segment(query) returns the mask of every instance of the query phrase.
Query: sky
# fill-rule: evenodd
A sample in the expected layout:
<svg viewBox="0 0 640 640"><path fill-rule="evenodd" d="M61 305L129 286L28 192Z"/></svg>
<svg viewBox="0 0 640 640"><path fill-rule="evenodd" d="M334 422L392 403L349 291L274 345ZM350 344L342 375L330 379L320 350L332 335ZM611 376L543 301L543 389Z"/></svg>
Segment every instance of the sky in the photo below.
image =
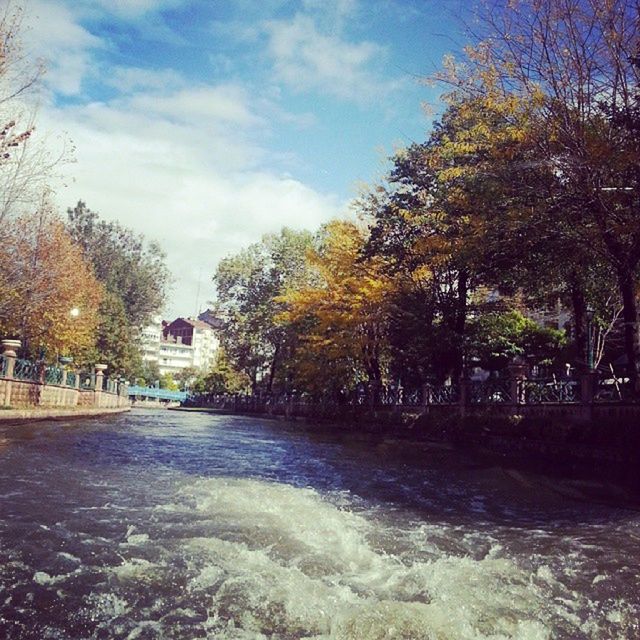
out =
<svg viewBox="0 0 640 640"><path fill-rule="evenodd" d="M426 138L431 120L423 105L438 106L438 89L421 81L438 68L444 55L458 50L463 43L459 0L27 0L23 36L26 56L45 60L46 71L39 99L37 133L65 143L70 161L58 166L54 197L62 212L81 199L104 219L116 220L162 245L174 280L164 317L187 316L205 308L215 294L211 279L218 261L284 226L314 230L332 218L353 215L349 205L364 184L376 184L388 168L388 157L398 148Z"/></svg>

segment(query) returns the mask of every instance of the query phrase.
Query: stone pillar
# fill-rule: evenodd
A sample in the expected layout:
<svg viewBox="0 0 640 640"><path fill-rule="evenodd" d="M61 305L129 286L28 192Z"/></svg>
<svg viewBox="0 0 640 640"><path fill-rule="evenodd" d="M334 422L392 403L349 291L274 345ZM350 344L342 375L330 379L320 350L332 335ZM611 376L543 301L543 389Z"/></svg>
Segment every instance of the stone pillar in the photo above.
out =
<svg viewBox="0 0 640 640"><path fill-rule="evenodd" d="M14 374L15 364L17 357L16 350L20 348L21 344L20 340L5 339L1 341L3 351L3 355L5 359L5 368L4 377L11 379L13 379Z"/></svg>
<svg viewBox="0 0 640 640"><path fill-rule="evenodd" d="M12 381L14 376L15 364L17 357L16 350L20 348L21 344L20 340L5 339L1 342L3 351L3 355L5 359L5 366L4 377L8 379L5 383L5 391L4 396L2 399L3 406L11 406Z"/></svg>
<svg viewBox="0 0 640 640"><path fill-rule="evenodd" d="M517 357L507 366L510 382L510 392L512 405L525 404L526 399L524 394L522 382L527 379L527 366L525 361Z"/></svg>
<svg viewBox="0 0 640 640"><path fill-rule="evenodd" d="M95 368L95 391L102 391L104 383L104 372L109 367L104 364L96 364L94 368Z"/></svg>

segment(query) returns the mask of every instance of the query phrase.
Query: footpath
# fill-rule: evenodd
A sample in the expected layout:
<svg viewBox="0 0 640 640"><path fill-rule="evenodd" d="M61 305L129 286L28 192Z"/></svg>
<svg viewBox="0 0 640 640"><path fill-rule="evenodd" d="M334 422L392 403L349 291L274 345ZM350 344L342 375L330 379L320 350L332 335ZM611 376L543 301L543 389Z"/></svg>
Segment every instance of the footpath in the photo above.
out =
<svg viewBox="0 0 640 640"><path fill-rule="evenodd" d="M10 424L36 421L90 418L116 414L130 411L130 407L107 408L95 407L35 407L33 408L26 408L6 409L0 410L0 424Z"/></svg>

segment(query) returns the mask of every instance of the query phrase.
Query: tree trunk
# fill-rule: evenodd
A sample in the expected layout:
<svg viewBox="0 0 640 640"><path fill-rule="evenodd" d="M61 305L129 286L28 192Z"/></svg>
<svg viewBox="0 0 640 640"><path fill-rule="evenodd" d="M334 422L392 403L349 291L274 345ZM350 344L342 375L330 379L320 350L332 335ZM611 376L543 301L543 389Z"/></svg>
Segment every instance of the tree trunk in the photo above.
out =
<svg viewBox="0 0 640 640"><path fill-rule="evenodd" d="M634 276L630 269L620 268L618 272L618 282L622 298L623 305L624 337L625 351L627 358L627 369L631 388L635 396L640 394L640 337L638 331L638 308L636 296L636 284Z"/></svg>
<svg viewBox="0 0 640 640"><path fill-rule="evenodd" d="M458 296L455 323L455 331L459 341L456 349L453 376L453 380L459 380L464 372L464 338L466 329L468 286L468 276L466 271L461 270L458 275Z"/></svg>
<svg viewBox="0 0 640 640"><path fill-rule="evenodd" d="M271 363L267 391L271 393L278 363L278 359L279 355L280 347L278 344L275 348L273 358Z"/></svg>

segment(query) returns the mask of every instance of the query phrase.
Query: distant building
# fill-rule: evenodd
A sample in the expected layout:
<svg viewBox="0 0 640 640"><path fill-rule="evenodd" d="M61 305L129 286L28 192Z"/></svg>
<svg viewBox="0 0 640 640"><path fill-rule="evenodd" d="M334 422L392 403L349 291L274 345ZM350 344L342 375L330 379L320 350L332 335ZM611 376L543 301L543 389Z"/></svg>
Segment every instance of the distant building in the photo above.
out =
<svg viewBox="0 0 640 640"><path fill-rule="evenodd" d="M183 345L190 345L193 349L192 363L191 366L204 369L209 367L213 364L220 342L216 332L210 324L201 320L190 318L178 318L170 323L164 328L163 335L165 340L170 341L173 337Z"/></svg>
<svg viewBox="0 0 640 640"><path fill-rule="evenodd" d="M187 344L183 344L181 340L170 336L167 340L164 335L159 344L158 351L158 366L161 375L169 374L173 375L186 368L194 366L194 350L192 346Z"/></svg>
<svg viewBox="0 0 640 640"><path fill-rule="evenodd" d="M220 330L223 328L223 324L221 320L217 317L211 309L208 309L198 315L198 320L205 322L211 326L215 330Z"/></svg>
<svg viewBox="0 0 640 640"><path fill-rule="evenodd" d="M190 367L206 370L214 363L220 342L218 335L218 330L213 327L211 323L198 319L190 318L178 318L171 322L164 321L157 317L151 324L143 329L141 333L141 344L143 361L149 363L153 362L157 363L161 375L168 374L174 375L184 369Z"/></svg>
<svg viewBox="0 0 640 640"><path fill-rule="evenodd" d="M144 362L158 362L159 354L159 347L162 337L163 325L161 317L157 316L153 320L151 324L141 330L141 342L142 358Z"/></svg>

